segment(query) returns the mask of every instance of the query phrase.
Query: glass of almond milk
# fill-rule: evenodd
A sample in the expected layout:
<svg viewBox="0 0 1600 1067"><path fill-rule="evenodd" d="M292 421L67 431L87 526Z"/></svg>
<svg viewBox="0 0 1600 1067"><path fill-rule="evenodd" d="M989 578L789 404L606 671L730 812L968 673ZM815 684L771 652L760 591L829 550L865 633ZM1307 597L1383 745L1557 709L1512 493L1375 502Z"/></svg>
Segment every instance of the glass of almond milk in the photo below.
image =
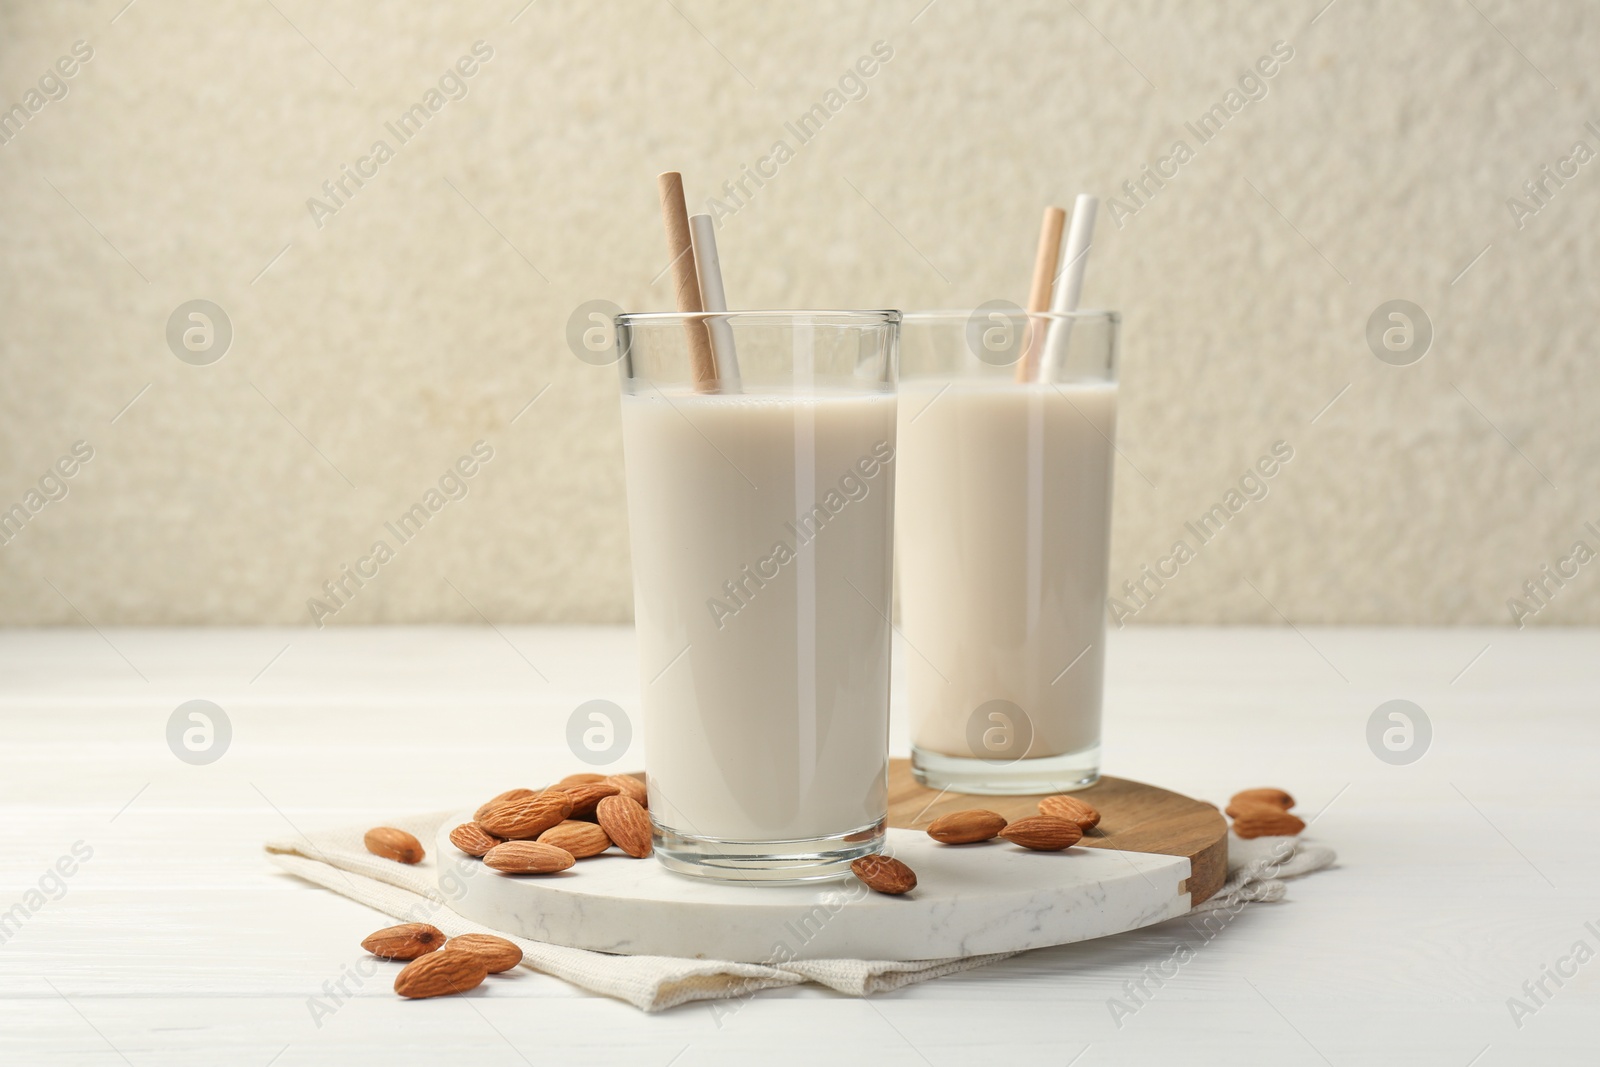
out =
<svg viewBox="0 0 1600 1067"><path fill-rule="evenodd" d="M649 798L657 858L685 874L760 882L789 882L841 876L853 859L881 850L886 823L898 313L890 311L625 314L617 317L622 419ZM713 385L693 380L688 339L696 329L709 333L724 371Z"/></svg>
<svg viewBox="0 0 1600 1067"><path fill-rule="evenodd" d="M913 771L923 784L967 793L1012 794L1067 791L1092 784L1099 776L1105 627L1117 389L1118 315L1104 311L1029 314L995 305L971 311L907 313L903 323L897 485L898 583L907 672ZM1029 346L1048 343L1052 353L1038 379L1018 382L1017 359Z"/></svg>

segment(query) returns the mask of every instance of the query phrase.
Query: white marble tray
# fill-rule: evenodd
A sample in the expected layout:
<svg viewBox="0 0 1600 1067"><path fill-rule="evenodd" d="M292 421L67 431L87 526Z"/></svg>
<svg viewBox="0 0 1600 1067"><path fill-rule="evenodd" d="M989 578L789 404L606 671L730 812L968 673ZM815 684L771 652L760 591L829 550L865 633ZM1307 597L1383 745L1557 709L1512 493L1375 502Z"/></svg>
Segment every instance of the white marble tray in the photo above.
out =
<svg viewBox="0 0 1600 1067"><path fill-rule="evenodd" d="M1021 950L1091 939L1153 924L1189 912L1191 896L1181 887L1190 874L1189 858L1078 846L1061 853L1030 852L1003 842L961 847L941 846L919 830L889 829L891 851L917 871L919 887L901 898L872 893L853 878L816 886L743 886L674 874L652 859L635 860L614 852L584 860L559 875L512 876L482 866L449 843L448 830L472 817L470 811L445 823L436 842L437 854L477 868L451 906L463 916L505 932L566 946L623 954L698 957L748 962L794 959L852 958L908 961Z"/></svg>

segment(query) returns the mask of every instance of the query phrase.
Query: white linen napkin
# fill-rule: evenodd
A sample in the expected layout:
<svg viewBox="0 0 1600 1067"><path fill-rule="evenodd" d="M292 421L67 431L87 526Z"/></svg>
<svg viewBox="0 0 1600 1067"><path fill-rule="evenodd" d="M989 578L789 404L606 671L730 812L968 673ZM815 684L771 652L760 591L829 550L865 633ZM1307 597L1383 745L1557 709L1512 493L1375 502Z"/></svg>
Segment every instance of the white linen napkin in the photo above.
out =
<svg viewBox="0 0 1600 1067"><path fill-rule="evenodd" d="M431 923L449 936L471 933L491 933L510 938L524 951L523 965L651 1012L698 1000L739 999L763 989L814 982L848 995L864 996L983 966L1016 954L1007 953L907 962L844 959L791 961L772 965L671 957L615 955L534 941L496 931L456 914L438 889L431 845L450 812L400 818L387 824L413 833L430 848L423 862L408 866L367 853L362 840L366 826L336 828L307 837L273 839L264 845L272 862L286 871L403 921ZM1280 900L1284 894L1283 879L1301 876L1330 865L1336 859L1332 850L1290 838L1264 838L1248 841L1230 838L1229 882L1195 911L1242 907L1247 902Z"/></svg>

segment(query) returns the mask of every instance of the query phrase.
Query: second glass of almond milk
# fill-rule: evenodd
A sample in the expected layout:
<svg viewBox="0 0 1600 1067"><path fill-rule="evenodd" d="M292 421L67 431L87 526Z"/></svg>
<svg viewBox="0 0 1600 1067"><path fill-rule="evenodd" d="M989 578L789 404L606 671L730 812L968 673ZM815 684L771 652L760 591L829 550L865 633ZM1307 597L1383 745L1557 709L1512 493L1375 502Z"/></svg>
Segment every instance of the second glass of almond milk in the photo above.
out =
<svg viewBox="0 0 1600 1067"><path fill-rule="evenodd" d="M1028 314L996 305L972 311L906 313L903 323L897 485L898 581L908 680L913 772L923 784L970 794L1019 794L1066 791L1091 785L1099 776L1106 605L1117 392L1117 314L1104 311ZM1037 358L1049 343L1041 375L1018 382L1017 362L1032 344Z"/></svg>
<svg viewBox="0 0 1600 1067"><path fill-rule="evenodd" d="M616 323L622 382L622 419L649 798L657 858L680 873L756 882L790 882L846 875L850 861L881 850L886 827L898 312L815 312L620 315ZM693 380L690 346L709 334L723 371L714 383Z"/></svg>

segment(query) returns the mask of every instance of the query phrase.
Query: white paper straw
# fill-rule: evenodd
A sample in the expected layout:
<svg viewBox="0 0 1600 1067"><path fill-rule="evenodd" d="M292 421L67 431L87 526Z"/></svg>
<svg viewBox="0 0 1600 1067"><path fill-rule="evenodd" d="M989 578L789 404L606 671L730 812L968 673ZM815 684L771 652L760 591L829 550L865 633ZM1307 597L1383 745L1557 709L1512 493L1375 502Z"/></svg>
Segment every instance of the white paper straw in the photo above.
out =
<svg viewBox="0 0 1600 1067"><path fill-rule="evenodd" d="M727 312L728 308L717 249L713 219L708 213L690 216L691 241L698 272L704 308L707 312ZM739 392L740 378L731 324L723 317L711 317L707 321L717 368L720 388L724 392Z"/></svg>
<svg viewBox="0 0 1600 1067"><path fill-rule="evenodd" d="M1067 240L1063 252L1063 267L1053 293L1051 312L1057 314L1076 312L1080 300L1086 261L1092 242L1098 198L1080 193L1075 201ZM1065 360L1072 326L1070 321L1050 322L1043 356L1040 361L1039 381L1050 381Z"/></svg>

